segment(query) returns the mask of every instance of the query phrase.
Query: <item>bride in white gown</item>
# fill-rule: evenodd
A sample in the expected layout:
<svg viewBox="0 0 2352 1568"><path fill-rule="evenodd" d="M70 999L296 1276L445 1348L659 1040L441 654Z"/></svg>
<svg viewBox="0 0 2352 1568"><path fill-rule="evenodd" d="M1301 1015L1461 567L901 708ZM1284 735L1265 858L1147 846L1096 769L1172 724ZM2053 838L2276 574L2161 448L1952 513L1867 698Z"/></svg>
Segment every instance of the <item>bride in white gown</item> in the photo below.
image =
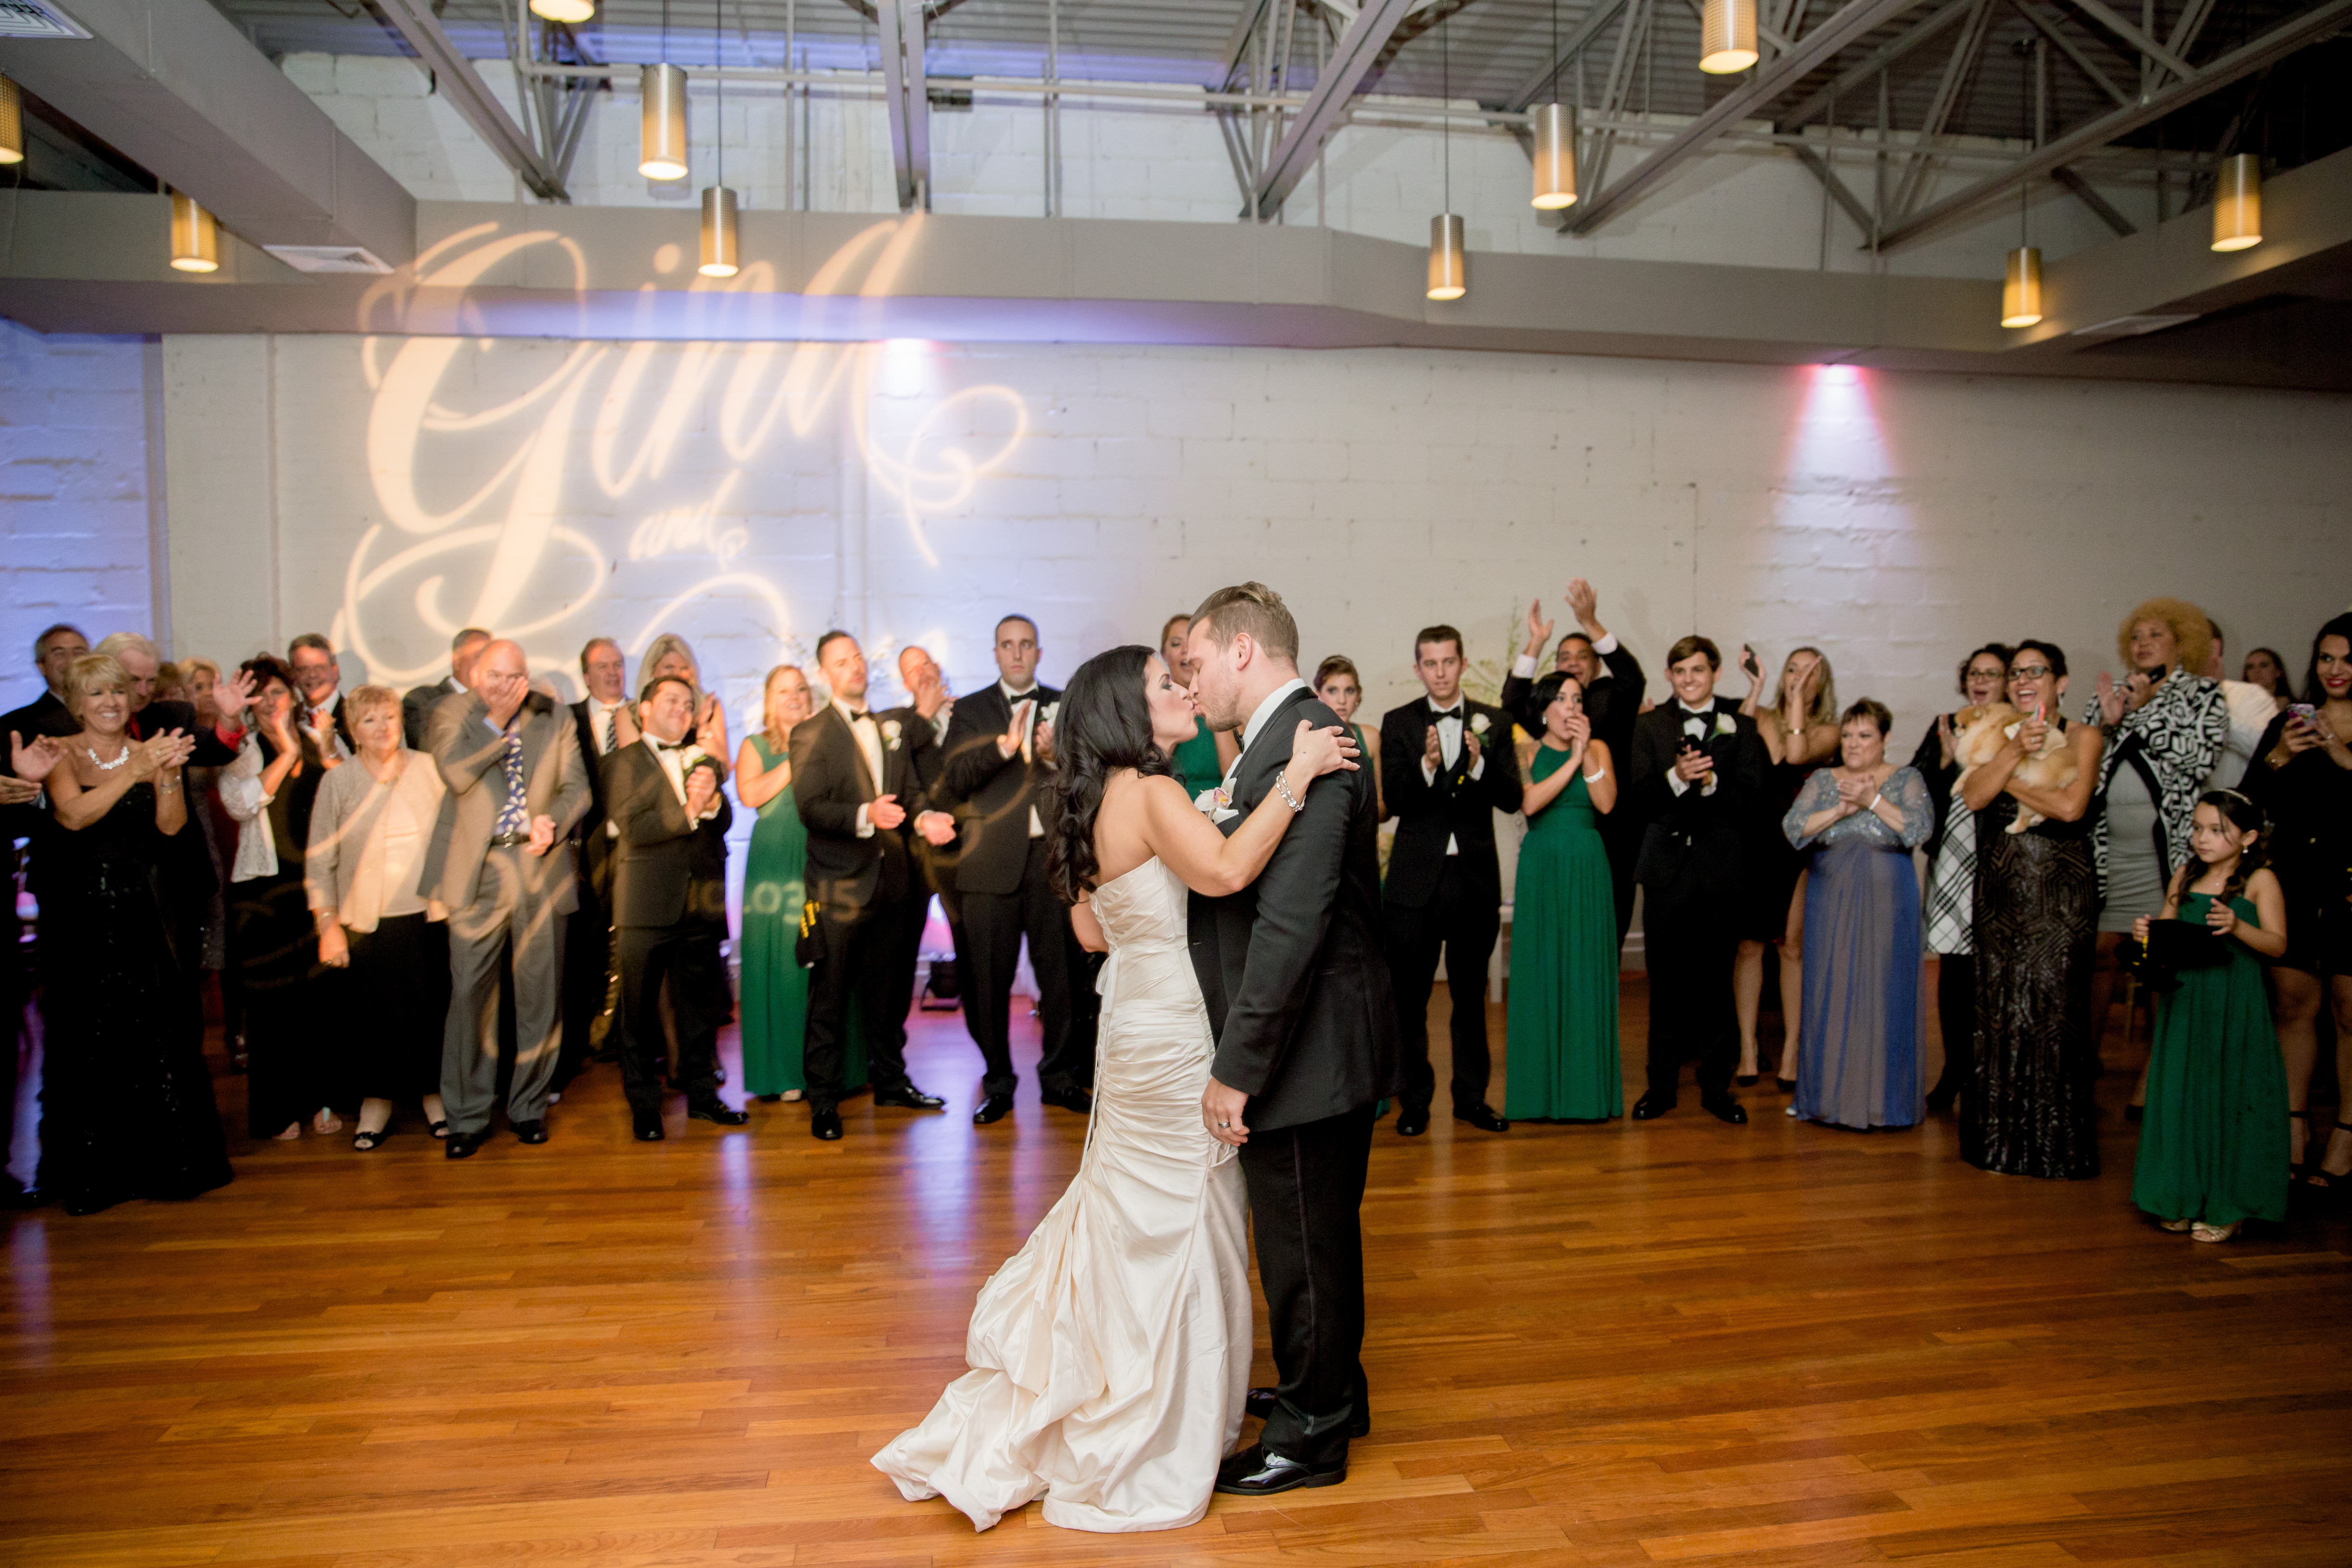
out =
<svg viewBox="0 0 2352 1568"><path fill-rule="evenodd" d="M1074 912L1081 939L1108 949L1093 1112L1078 1174L1028 1240L982 1287L967 1331L968 1373L950 1384L929 1414L872 1458L909 1500L942 1496L982 1530L1040 1496L1047 1523L1091 1531L1130 1531L1187 1526L1204 1516L1220 1463L1240 1431L1253 1340L1243 1181L1232 1150L1206 1134L1200 1110L1214 1045L1187 945L1187 889L1222 897L1249 885L1264 868L1294 815L1276 794L1225 836L1168 774L1167 752L1195 733L1194 704L1150 649L1129 646L1091 658L1069 682L1059 710L1048 863L1057 889L1087 898ZM1295 799L1320 774L1358 765L1345 732L1299 723L1286 779Z"/></svg>

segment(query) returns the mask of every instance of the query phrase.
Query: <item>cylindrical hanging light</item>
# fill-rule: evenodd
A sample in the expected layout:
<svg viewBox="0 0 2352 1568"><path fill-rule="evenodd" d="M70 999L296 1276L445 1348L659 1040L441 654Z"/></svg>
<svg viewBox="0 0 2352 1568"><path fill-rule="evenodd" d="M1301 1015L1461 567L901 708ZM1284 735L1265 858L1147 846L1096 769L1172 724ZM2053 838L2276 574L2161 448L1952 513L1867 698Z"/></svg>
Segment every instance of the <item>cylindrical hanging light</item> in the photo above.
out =
<svg viewBox="0 0 2352 1568"><path fill-rule="evenodd" d="M25 157L20 94L16 84L4 75L0 75L0 165L21 163Z"/></svg>
<svg viewBox="0 0 2352 1568"><path fill-rule="evenodd" d="M734 276L738 271L738 212L736 193L725 186L716 185L702 189L699 274L720 279Z"/></svg>
<svg viewBox="0 0 2352 1568"><path fill-rule="evenodd" d="M2218 252L2236 251L2258 245L2263 239L2261 205L2262 177L2258 154L2239 153L2223 160L2217 174L2211 249Z"/></svg>
<svg viewBox="0 0 2352 1568"><path fill-rule="evenodd" d="M1758 62L1756 0L1705 0L1701 21L1701 57L1698 68L1708 74L1731 74L1748 69Z"/></svg>
<svg viewBox="0 0 2352 1568"><path fill-rule="evenodd" d="M215 217L184 193L172 192L171 253L170 264L174 269L198 273L211 273L218 268L218 235Z"/></svg>
<svg viewBox="0 0 2352 1568"><path fill-rule="evenodd" d="M648 179L666 181L684 178L688 174L686 72L676 65L665 63L643 66L641 72L641 153L639 173Z"/></svg>
<svg viewBox="0 0 2352 1568"><path fill-rule="evenodd" d="M1574 107L1552 101L1533 110L1529 126L1533 142L1533 207L1545 210L1559 210L1573 205L1578 199L1576 171L1576 114Z"/></svg>
<svg viewBox="0 0 2352 1568"><path fill-rule="evenodd" d="M2001 325L2005 328L2026 328L2039 323L2042 319L2041 257L2038 247L2021 247L2009 253L2003 294Z"/></svg>
<svg viewBox="0 0 2352 1568"><path fill-rule="evenodd" d="M1467 292L1466 261L1464 219L1460 215L1446 212L1432 218L1426 296L1433 300L1452 300L1463 298Z"/></svg>
<svg viewBox="0 0 2352 1568"><path fill-rule="evenodd" d="M533 14L550 21L570 24L583 23L593 18L595 12L594 0L530 0L529 9Z"/></svg>

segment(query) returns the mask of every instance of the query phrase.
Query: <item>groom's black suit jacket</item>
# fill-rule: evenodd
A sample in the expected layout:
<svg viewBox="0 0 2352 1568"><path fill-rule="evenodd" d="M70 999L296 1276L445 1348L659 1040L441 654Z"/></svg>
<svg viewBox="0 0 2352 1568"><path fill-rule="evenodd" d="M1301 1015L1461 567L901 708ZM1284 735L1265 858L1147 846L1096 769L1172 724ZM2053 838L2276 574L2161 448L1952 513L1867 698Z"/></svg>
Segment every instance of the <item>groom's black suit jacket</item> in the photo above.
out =
<svg viewBox="0 0 2352 1568"><path fill-rule="evenodd" d="M1377 814L1371 770L1318 777L1264 872L1249 889L1219 900L1193 894L1190 900L1190 949L1217 1044L1213 1070L1217 1081L1251 1096L1246 1123L1256 1131L1320 1121L1396 1092L1399 1085L1396 1008L1380 937ZM1331 710L1303 688L1273 714L1238 763L1232 805L1240 814L1220 826L1227 835L1274 790L1275 777L1290 758L1297 721L1338 724Z"/></svg>

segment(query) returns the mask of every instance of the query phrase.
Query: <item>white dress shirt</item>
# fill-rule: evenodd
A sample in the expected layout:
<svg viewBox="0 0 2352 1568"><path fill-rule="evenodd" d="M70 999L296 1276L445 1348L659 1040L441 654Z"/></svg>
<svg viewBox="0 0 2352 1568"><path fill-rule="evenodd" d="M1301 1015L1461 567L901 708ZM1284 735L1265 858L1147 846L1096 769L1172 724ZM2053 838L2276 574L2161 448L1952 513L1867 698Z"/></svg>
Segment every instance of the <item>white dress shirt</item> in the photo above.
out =
<svg viewBox="0 0 2352 1568"><path fill-rule="evenodd" d="M1277 688L1260 702L1244 727L1241 745L1234 760L1221 781L1220 790L1227 801L1231 800L1242 759L1277 710L1295 691L1309 689L1303 679L1295 678Z"/></svg>
<svg viewBox="0 0 2352 1568"><path fill-rule="evenodd" d="M689 741L673 745L660 742L650 733L642 736L640 743L650 748L681 805L687 805L683 748L693 743ZM697 822L709 821L717 816L719 803L718 793L715 789L710 802L701 814L693 819Z"/></svg>
<svg viewBox="0 0 2352 1568"><path fill-rule="evenodd" d="M2223 679L2220 682L2227 704L2229 725L2224 747L2203 787L2208 791L2240 787L2263 733L2280 710L2275 696L2259 686L2239 680Z"/></svg>
<svg viewBox="0 0 2352 1568"><path fill-rule="evenodd" d="M837 699L831 704L847 723L866 762L877 796L882 793L885 772L882 743L878 726L868 710L862 708L853 708L844 700ZM870 805L860 805L856 818L856 835L861 838L871 837L876 830L870 816Z"/></svg>
<svg viewBox="0 0 2352 1568"><path fill-rule="evenodd" d="M1681 726L1684 735L1705 747L1714 734L1717 713L1712 703L1703 709L1694 709L1677 700L1675 706L1681 716ZM1679 798L1691 786L1670 765L1665 778L1671 793ZM1717 791L1718 777L1710 772L1701 789L1702 797L1710 796Z"/></svg>
<svg viewBox="0 0 2352 1568"><path fill-rule="evenodd" d="M1451 769L1461 754L1464 722L1463 718L1449 716L1433 721L1439 736L1444 766ZM1473 764L1468 776L1473 780L1482 779L1486 760L1483 749L1478 760ZM1421 762L1425 784L1433 784L1437 770L1429 763L1424 756ZM1454 837L1450 834L1444 854L1451 856L1458 855L1458 846ZM1453 708L1466 710L1466 700L1458 694ZM1427 699L1428 706L1433 714L1441 710L1434 699Z"/></svg>
<svg viewBox="0 0 2352 1568"><path fill-rule="evenodd" d="M1016 692L1000 679L999 687L1016 713L1021 703L1027 701L1033 705L1024 724L1020 753L1025 764L1034 761L1033 736L1044 705L1040 689L1034 681L1030 688ZM1045 835L1040 816L1034 804L1029 811L1029 837L1039 838Z"/></svg>

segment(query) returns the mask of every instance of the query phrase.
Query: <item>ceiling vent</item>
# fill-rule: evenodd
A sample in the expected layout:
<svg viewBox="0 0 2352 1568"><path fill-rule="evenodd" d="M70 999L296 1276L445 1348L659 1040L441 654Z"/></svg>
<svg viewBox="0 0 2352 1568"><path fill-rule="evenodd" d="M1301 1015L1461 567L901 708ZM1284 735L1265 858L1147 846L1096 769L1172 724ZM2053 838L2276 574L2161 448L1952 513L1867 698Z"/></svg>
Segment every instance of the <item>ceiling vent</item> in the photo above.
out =
<svg viewBox="0 0 2352 1568"><path fill-rule="evenodd" d="M89 32L46 0L0 0L0 38L58 38L86 39L91 37Z"/></svg>
<svg viewBox="0 0 2352 1568"><path fill-rule="evenodd" d="M310 246L279 245L262 247L270 255L301 273L388 275L394 269L364 247L352 246Z"/></svg>
<svg viewBox="0 0 2352 1568"><path fill-rule="evenodd" d="M2198 319L2198 313L2180 314L2139 314L2121 316L2074 330L2069 336L2100 340L2145 335L2171 328Z"/></svg>

